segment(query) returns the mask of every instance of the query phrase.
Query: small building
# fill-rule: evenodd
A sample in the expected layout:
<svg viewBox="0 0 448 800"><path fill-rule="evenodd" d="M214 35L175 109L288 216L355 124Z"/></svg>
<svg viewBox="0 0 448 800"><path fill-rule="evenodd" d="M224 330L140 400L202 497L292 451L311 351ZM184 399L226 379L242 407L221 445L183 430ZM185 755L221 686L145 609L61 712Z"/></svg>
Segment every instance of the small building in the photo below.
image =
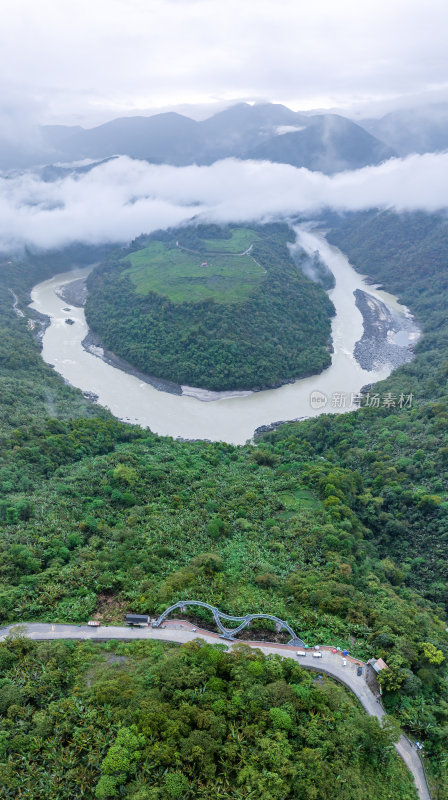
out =
<svg viewBox="0 0 448 800"><path fill-rule="evenodd" d="M388 669L388 667L382 658L376 659L372 658L367 662L368 664L374 671L377 675L382 669Z"/></svg>
<svg viewBox="0 0 448 800"><path fill-rule="evenodd" d="M381 695L381 688L378 682L377 675L384 669L388 669L388 667L382 658L377 659L373 658L367 662L366 676L366 680L369 687L376 695Z"/></svg>
<svg viewBox="0 0 448 800"><path fill-rule="evenodd" d="M145 626L149 625L150 619L149 615L135 614L126 614L125 620L127 625L132 625Z"/></svg>

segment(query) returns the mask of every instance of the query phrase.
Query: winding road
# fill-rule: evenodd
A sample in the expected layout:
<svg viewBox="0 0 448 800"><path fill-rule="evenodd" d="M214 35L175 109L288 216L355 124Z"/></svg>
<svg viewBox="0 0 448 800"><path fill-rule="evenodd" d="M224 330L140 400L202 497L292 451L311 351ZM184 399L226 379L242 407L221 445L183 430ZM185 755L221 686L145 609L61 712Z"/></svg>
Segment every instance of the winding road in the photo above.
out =
<svg viewBox="0 0 448 800"><path fill-rule="evenodd" d="M134 628L115 626L94 627L63 624L39 623L31 623L0 628L0 641L4 641L13 629L21 628L26 636L33 640L52 640L63 639L108 641L112 639L129 641L141 639L151 639L177 643L186 643L198 638L208 643L214 644L225 641L217 634L195 627L189 622L172 619L159 628L146 627ZM347 655L345 667L340 653L333 653L331 647L321 646L322 658L313 658L311 649L299 663L303 668L315 670L329 675L345 685L354 693L367 713L380 719L384 716L385 712L366 682L364 663ZM422 763L418 753L407 738L403 735L394 747L412 774L420 800L431 800ZM303 649L287 645L241 640L233 642L224 642L231 648L242 644L259 649L266 655L279 655L297 660L297 652ZM363 667L363 676L357 676L357 667L361 663Z"/></svg>

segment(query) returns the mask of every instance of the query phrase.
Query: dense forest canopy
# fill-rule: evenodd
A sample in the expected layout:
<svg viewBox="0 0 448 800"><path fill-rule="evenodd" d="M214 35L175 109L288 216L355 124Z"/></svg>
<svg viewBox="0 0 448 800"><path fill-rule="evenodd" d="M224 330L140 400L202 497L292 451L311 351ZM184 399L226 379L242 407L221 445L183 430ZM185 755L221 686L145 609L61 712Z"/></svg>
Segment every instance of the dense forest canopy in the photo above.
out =
<svg viewBox="0 0 448 800"><path fill-rule="evenodd" d="M119 252L111 256L90 275L86 317L92 330L99 334L105 346L146 373L178 383L214 390L264 388L304 375L319 372L330 364L330 318L334 308L322 287L305 276L291 256L287 245L295 239L288 225L272 224L245 228L204 225L157 233L136 240L126 254Z"/></svg>
<svg viewBox="0 0 448 800"><path fill-rule="evenodd" d="M416 399L411 409L367 409L284 426L250 446L236 447L222 443L177 442L122 423L66 385L41 359L27 320L14 316L10 288L15 291L23 308L31 284L67 267L67 253L0 266L0 624L31 620L81 622L94 615L106 622L121 621L127 611L159 613L170 602L195 596L231 613L262 611L287 619L307 643L335 643L364 658L381 656L390 667L384 689L384 705L414 739L423 740L435 800L447 800L448 699L446 673L448 642L446 631L448 531L447 471L448 365L446 219L424 215L400 216L383 212L324 221L330 236L362 271L400 295L418 317L423 333L413 361L397 370L377 388L381 391L411 391ZM210 708L222 727L234 724L235 741L217 739L217 749L204 755L199 771L187 757L174 767L155 762L148 742L150 733L159 753L181 747L178 739L195 741L199 705L184 719L181 705L202 697L201 650L139 650L116 645L101 653L84 645L33 645L20 639L0 645L0 763L8 797L19 796L15 775L26 775L28 796L63 798L60 775L72 796L92 798L102 777L117 778L103 766L111 747L135 741L118 729L130 730L143 757L131 761L119 791L137 800L169 797L163 770L192 796L212 796L222 765L247 764L246 783L223 789L223 798L245 796L252 781L250 743L268 737L270 749L281 742L282 760L265 768L276 775L269 786L252 785L251 791L275 799L294 775L304 798L328 797L329 780L342 797L365 776L356 797L381 793L383 776L395 799L413 797L397 763L375 769L354 734L371 723L346 707L348 753L338 735L345 730L333 707L318 706L326 721L323 738L308 722L317 696L311 678L279 671L280 697L272 703L264 660L251 653L247 660L260 660L261 668L246 665L234 679L226 657L217 669L216 703L222 693L239 696L238 717L230 721L227 704ZM185 681L162 709L170 734L157 727L146 732L136 709L142 699L160 713L159 677L167 668L165 658L183 658ZM121 667L135 677L115 679L104 660L109 652L131 659ZM257 684L266 707L255 706L246 691L247 670ZM311 686L312 698L298 704L295 685ZM375 723L369 737L385 752L388 747ZM325 794L319 795L310 777L318 764ZM287 717L269 709L278 708L292 719L290 731L274 725ZM212 723L207 688L201 713ZM272 636L272 630L251 629L251 637ZM54 750L65 757L59 770L51 759ZM73 252L74 263L90 254Z"/></svg>
<svg viewBox="0 0 448 800"><path fill-rule="evenodd" d="M21 796L41 800L126 797L130 800L170 800L174 798L216 800L312 798L322 800L332 795L336 785L341 800L368 800L372 795L393 796L394 800L417 800L410 774L394 751L393 742L398 738L397 725L391 718L380 725L376 718L369 718L345 689L308 674L295 663L242 648L233 654L225 653L223 645L211 646L197 642L177 648L153 642L101 645L62 642L38 644L16 637L0 645L0 713L5 715L0 738L0 779L5 797Z"/></svg>

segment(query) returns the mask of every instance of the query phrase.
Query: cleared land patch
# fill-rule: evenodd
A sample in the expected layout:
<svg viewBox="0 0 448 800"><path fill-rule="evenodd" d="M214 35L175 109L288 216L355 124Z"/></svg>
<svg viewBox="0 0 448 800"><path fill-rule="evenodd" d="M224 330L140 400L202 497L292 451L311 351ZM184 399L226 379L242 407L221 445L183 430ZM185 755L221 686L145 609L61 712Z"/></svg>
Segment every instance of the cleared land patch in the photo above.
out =
<svg viewBox="0 0 448 800"><path fill-rule="evenodd" d="M175 246L158 241L151 241L148 246L131 254L127 260L132 264L124 273L130 277L137 293L143 295L153 292L166 297L173 303L196 302L212 299L218 303L240 303L246 301L254 291L266 277L266 270L255 261L251 255L222 255L217 253L211 256L206 254L205 241L203 253L192 253ZM232 240L213 240L216 245Z"/></svg>
<svg viewBox="0 0 448 800"><path fill-rule="evenodd" d="M241 253L248 249L254 242L260 238L253 230L245 228L232 229L230 238L225 238L203 239L204 250L208 252L218 252ZM182 245L182 239L180 236L180 242Z"/></svg>
<svg viewBox="0 0 448 800"><path fill-rule="evenodd" d="M310 509L308 508L316 509L320 505L309 491L302 489L291 492L283 492L279 494L279 498L283 504L286 510L291 511L289 510Z"/></svg>

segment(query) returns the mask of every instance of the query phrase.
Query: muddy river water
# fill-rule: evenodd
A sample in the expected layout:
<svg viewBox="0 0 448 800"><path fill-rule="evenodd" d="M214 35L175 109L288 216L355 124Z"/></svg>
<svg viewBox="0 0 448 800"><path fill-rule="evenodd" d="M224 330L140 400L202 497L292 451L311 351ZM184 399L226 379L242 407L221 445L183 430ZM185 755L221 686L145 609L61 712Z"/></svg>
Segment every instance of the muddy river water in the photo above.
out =
<svg viewBox="0 0 448 800"><path fill-rule="evenodd" d="M333 352L331 365L319 375L297 380L279 388L256 392L215 393L182 386L182 394L172 394L158 389L137 377L104 361L99 350L96 355L86 350L82 344L88 332L83 308L70 305L56 293L62 286L87 275L89 267L56 275L33 288L31 307L50 318L50 323L43 337L42 357L57 370L69 384L98 396L98 403L109 408L117 418L149 428L156 433L189 439L220 440L240 445L252 438L255 429L273 422L314 416L321 413L342 413L353 408L352 397L363 387L387 376L396 364L390 359L374 365L374 369L363 369L354 356L355 344L361 340L364 332L362 315L356 304L354 292L358 290L368 294L371 307L384 309L394 317L394 326L388 334L389 341L397 343L404 349L418 337L418 331L405 307L400 305L394 297L367 284L362 276L356 272L342 253L328 243L322 235L306 228L296 228L297 244L311 255L317 251L335 276L336 286L328 293L337 311L332 323ZM74 320L74 324L67 324L66 319Z"/></svg>

